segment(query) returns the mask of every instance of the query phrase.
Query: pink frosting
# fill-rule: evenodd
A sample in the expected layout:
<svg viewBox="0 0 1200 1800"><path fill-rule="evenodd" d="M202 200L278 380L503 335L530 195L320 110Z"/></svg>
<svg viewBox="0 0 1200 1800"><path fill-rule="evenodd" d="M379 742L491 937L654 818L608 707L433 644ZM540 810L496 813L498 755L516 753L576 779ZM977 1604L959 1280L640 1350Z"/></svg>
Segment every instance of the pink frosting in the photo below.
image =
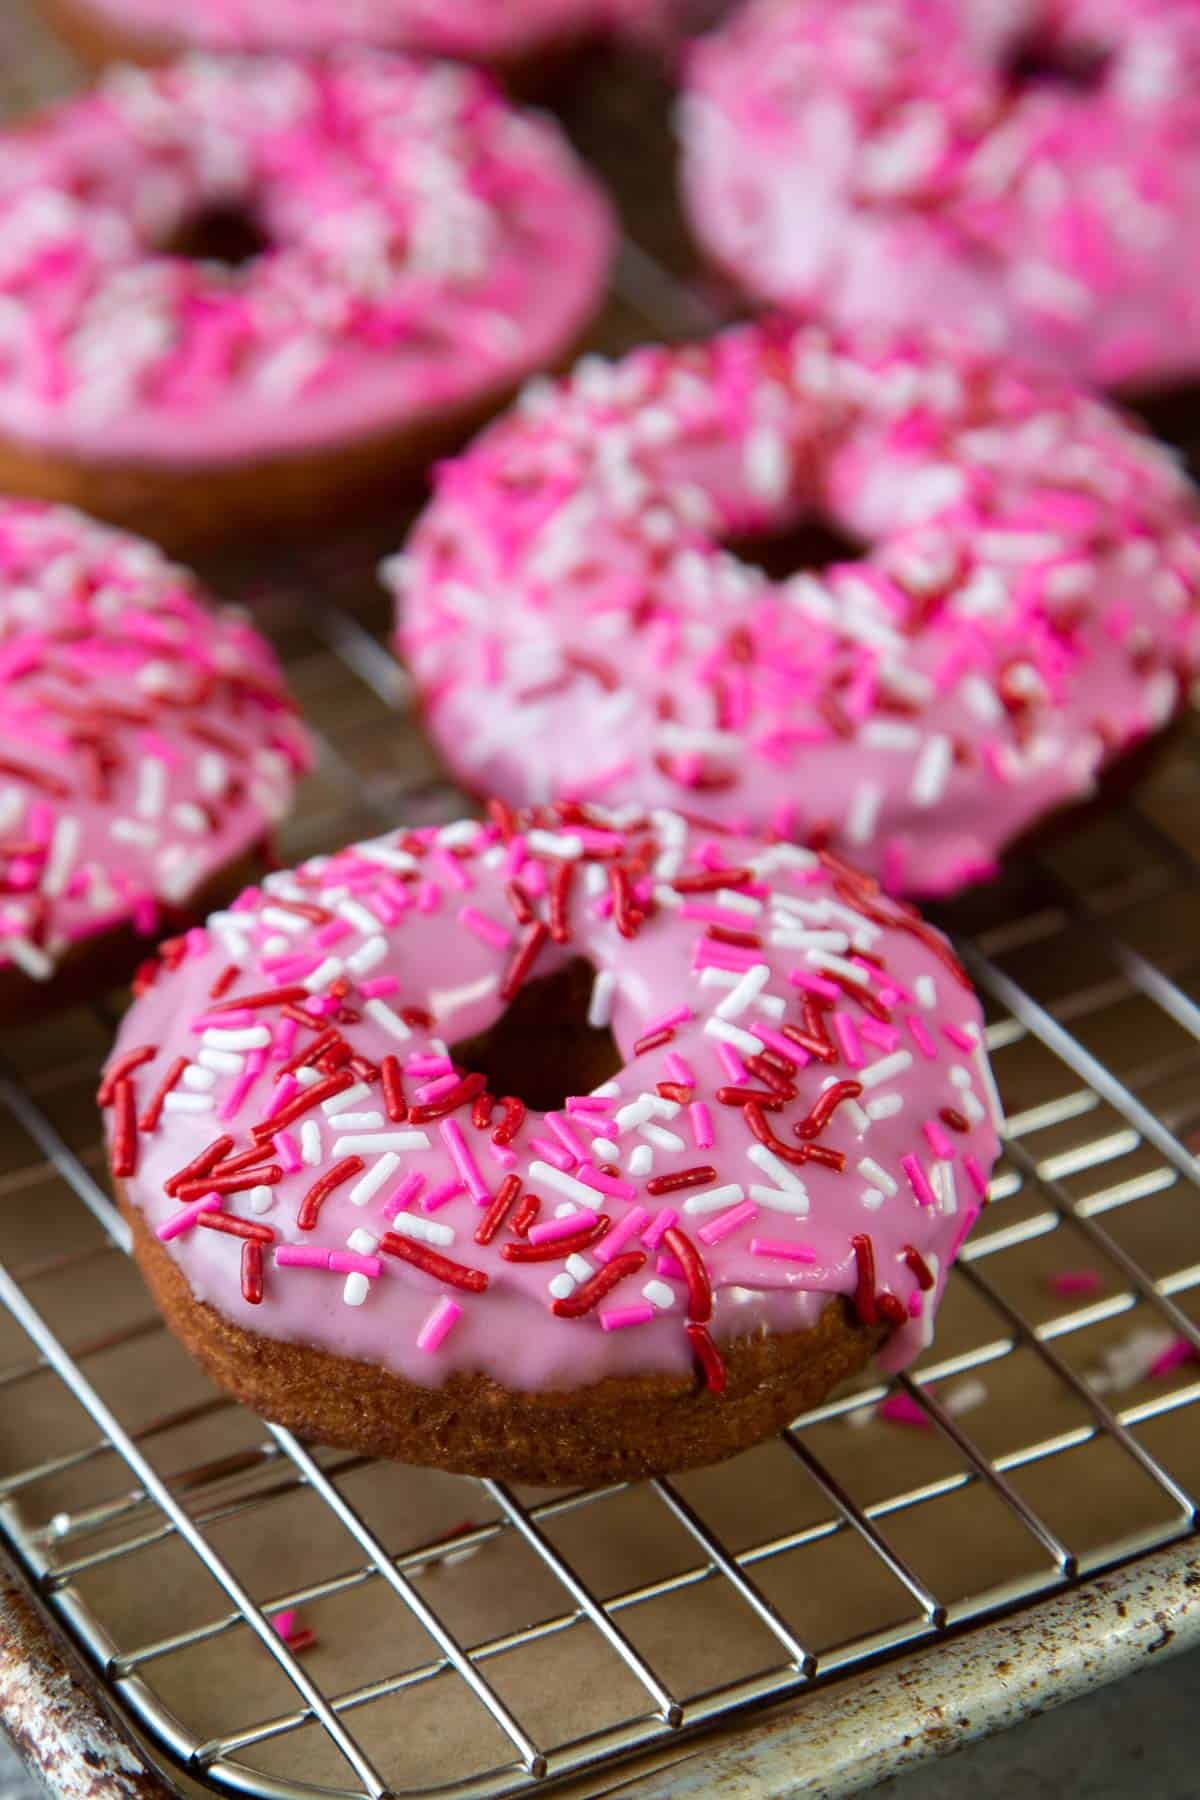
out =
<svg viewBox="0 0 1200 1800"><path fill-rule="evenodd" d="M949 325L1083 379L1107 385L1153 386L1200 367L1200 295L1193 224L1200 211L1200 12L1192 0L842 0L752 0L725 29L692 47L682 114L683 185L694 228L710 252L751 292L790 307L816 308L839 324ZM1078 79L1013 79L1014 59L1026 48Z"/></svg>
<svg viewBox="0 0 1200 1800"><path fill-rule="evenodd" d="M613 365L589 357L563 385L541 383L459 460L445 465L406 551L384 569L399 601L399 643L420 687L430 733L464 785L519 803L562 797L672 805L725 825L837 846L900 892L944 893L992 873L1004 847L1055 806L1087 796L1106 762L1175 715L1200 660L1200 542L1195 496L1170 455L1101 403L940 338L907 342L768 322L681 349L643 349ZM723 542L784 529L815 509L870 546L862 558L777 582L722 549Z"/></svg>
<svg viewBox="0 0 1200 1800"><path fill-rule="evenodd" d="M212 876L263 839L288 808L296 778L309 766L309 750L271 650L237 613L208 608L187 575L142 540L103 527L66 508L0 500L0 960L45 981L71 942L131 921L147 934L159 927L159 905L183 906Z"/></svg>
<svg viewBox="0 0 1200 1800"><path fill-rule="evenodd" d="M905 1362L927 1341L948 1266L979 1211L997 1148L997 1105L982 1045L981 1010L942 937L867 881L801 848L697 831L676 814L563 807L516 819L494 806L494 822L395 834L271 878L188 940L187 954L138 1001L124 1021L103 1088L114 1171L199 1298L244 1328L386 1366L428 1386L455 1370L484 1371L514 1389L570 1388L616 1373L689 1368L697 1324L718 1348L747 1333L808 1327L833 1295L854 1295L864 1318L891 1321L890 1363ZM590 1019L609 1023L624 1065L614 1080L544 1116L474 1094L446 1050L492 1024L521 986L581 956L593 966ZM223 1164L184 1183L176 1177L218 1139ZM546 1254L533 1262L516 1231L532 1192L541 1203L524 1243ZM700 1284L683 1278L693 1251L716 1297L709 1319ZM603 1270L614 1284L592 1309L582 1309ZM258 1144L266 1160L238 1173L238 1158ZM582 1250L575 1243L604 1217L609 1229ZM448 1261L419 1269L395 1249ZM203 1224L204 1207L221 1208L223 1230ZM176 1083L152 1123L164 1076ZM250 1230L263 1246L247 1252L236 1233Z"/></svg>
<svg viewBox="0 0 1200 1800"><path fill-rule="evenodd" d="M177 0L87 0L88 8L121 30L210 50L277 50L309 52L357 44L456 57L479 62L510 61L591 33L606 24L611 8L621 0L268 0L207 0L204 5L180 6Z"/></svg>
<svg viewBox="0 0 1200 1800"><path fill-rule="evenodd" d="M511 110L485 76L460 67L354 50L321 62L193 58L158 71L113 70L92 93L43 114L0 139L0 433L46 449L103 458L215 464L416 425L434 414L477 403L563 352L601 295L613 239L609 207L551 122ZM159 248L190 220L215 207L242 207L263 229L269 248L238 269L166 254Z"/></svg>

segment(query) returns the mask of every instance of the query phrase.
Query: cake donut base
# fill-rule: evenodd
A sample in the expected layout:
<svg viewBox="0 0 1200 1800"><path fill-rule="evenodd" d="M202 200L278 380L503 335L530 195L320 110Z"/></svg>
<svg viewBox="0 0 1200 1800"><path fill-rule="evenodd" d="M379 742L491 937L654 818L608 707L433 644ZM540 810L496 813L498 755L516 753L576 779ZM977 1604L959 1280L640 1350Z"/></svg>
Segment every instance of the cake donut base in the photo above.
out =
<svg viewBox="0 0 1200 1800"><path fill-rule="evenodd" d="M469 438L512 399L516 386L507 383L472 404L387 431L284 455L265 456L225 465L109 461L44 450L0 436L0 492L68 505L149 539L173 553L225 539L255 535L280 539L365 515L386 496L394 502L398 490L417 489L429 465Z"/></svg>
<svg viewBox="0 0 1200 1800"><path fill-rule="evenodd" d="M774 1336L745 1337L721 1348L729 1382L723 1395L712 1394L698 1376L610 1377L575 1391L520 1392L507 1389L486 1375L451 1374L440 1387L422 1387L380 1366L246 1331L194 1297L184 1275L116 1183L121 1209L131 1229L135 1259L170 1329L216 1383L253 1410L301 1435L336 1447L464 1474L550 1487L637 1479L717 1463L779 1430L866 1366L888 1335L887 1326L864 1327L841 1297L831 1301L813 1329Z"/></svg>

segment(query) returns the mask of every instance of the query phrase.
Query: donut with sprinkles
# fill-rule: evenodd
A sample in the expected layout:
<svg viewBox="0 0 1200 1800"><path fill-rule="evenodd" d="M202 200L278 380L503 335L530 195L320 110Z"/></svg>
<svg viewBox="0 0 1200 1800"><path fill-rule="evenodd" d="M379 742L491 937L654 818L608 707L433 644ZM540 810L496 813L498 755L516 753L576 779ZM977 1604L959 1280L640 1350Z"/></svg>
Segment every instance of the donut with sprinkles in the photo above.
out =
<svg viewBox="0 0 1200 1800"><path fill-rule="evenodd" d="M877 1354L895 1369L928 1344L951 1262L985 1202L1001 1121L977 1000L947 941L912 909L830 854L693 827L678 813L568 804L516 816L497 801L485 820L391 834L269 877L190 938L127 1014L101 1084L112 1170L143 1270L169 1324L221 1385L267 1416L327 1442L462 1472L558 1484L628 1477L715 1461L772 1432Z"/></svg>
<svg viewBox="0 0 1200 1800"><path fill-rule="evenodd" d="M61 508L20 500L0 500L0 995L14 1016L113 987L149 954L147 941L176 915L202 916L221 894L232 897L261 863L261 853L310 760L308 744L270 649L238 612L208 606L191 579L150 545ZM164 948L168 962L183 957L188 939L180 936Z"/></svg>
<svg viewBox="0 0 1200 1800"><path fill-rule="evenodd" d="M1200 365L1200 293L1191 265L1191 228L1200 207L1200 14L1191 0L854 0L751 0L726 26L689 48L680 117L683 192L694 233L718 264L745 290L770 303L817 313L841 326L950 327L1089 383L1143 393L1194 376Z"/></svg>
<svg viewBox="0 0 1200 1800"><path fill-rule="evenodd" d="M169 543L343 516L351 503L419 470L510 396L523 378L567 351L604 290L613 234L608 203L551 121L512 109L485 73L359 49L320 59L190 57L157 70L111 69L93 91L45 111L0 136L0 489L65 501Z"/></svg>
<svg viewBox="0 0 1200 1800"><path fill-rule="evenodd" d="M573 800L664 805L724 825L836 850L880 877L889 891L941 895L993 874L1005 848L1133 770L1133 753L1180 712L1200 661L1200 510L1173 457L1104 403L937 334L908 340L774 321L734 329L703 344L638 350L615 364L588 357L563 384L532 383L518 407L438 473L433 501L384 575L398 599L398 646L417 682L432 739L461 784L518 805ZM813 513L833 522L863 555L780 578L749 562L746 542L785 534Z"/></svg>
<svg viewBox="0 0 1200 1800"><path fill-rule="evenodd" d="M175 0L45 0L49 17L65 38L91 62L118 60L158 62L186 50L315 54L355 45L446 57L489 66L522 78L604 30L622 0L269 0L209 0L201 7L180 7ZM649 0L652 9L664 0Z"/></svg>

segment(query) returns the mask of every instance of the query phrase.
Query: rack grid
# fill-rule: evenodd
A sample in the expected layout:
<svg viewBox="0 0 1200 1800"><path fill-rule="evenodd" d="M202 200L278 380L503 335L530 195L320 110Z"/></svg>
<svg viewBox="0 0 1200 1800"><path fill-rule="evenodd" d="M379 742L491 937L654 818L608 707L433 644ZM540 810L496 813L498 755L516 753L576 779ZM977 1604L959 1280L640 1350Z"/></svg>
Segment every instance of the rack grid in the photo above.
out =
<svg viewBox="0 0 1200 1800"><path fill-rule="evenodd" d="M1200 732L1189 726L1134 796L942 914L989 1006L988 1038L1010 1123L990 1205L952 1278L935 1346L894 1385L864 1380L733 1465L669 1481L550 1495L383 1465L305 1445L214 1393L171 1342L127 1262L128 1233L106 1194L91 1094L121 998L8 1036L0 1069L0 1540L124 1715L177 1769L217 1790L275 1800L435 1791L479 1798L527 1793L765 1704L836 1686L859 1668L1071 1588L1195 1532L1200 1491L1200 1177ZM388 618L372 567L403 533L396 520L344 540L205 569L217 591L243 599L275 641L318 741L319 764L283 837L287 861L395 822L443 822L462 806L423 748L386 641ZM693 273L678 231L660 228L669 178L641 79L608 69L568 101L568 123L623 196L628 230L599 347L704 329L723 306ZM270 1620L296 1608L317 1644L294 1652Z"/></svg>

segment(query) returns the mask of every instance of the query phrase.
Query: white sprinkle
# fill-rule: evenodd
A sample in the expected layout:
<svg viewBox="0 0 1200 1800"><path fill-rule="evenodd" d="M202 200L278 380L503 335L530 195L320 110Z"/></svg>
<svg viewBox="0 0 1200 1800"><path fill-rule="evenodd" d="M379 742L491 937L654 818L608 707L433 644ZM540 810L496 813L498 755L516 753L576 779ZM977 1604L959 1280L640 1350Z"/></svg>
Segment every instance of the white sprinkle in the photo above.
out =
<svg viewBox="0 0 1200 1800"><path fill-rule="evenodd" d="M211 1111L213 1106L212 1095L205 1093L182 1092L176 1089L166 1095L163 1104L165 1111L172 1112L198 1114Z"/></svg>
<svg viewBox="0 0 1200 1800"><path fill-rule="evenodd" d="M573 1216L579 1209L574 1201L564 1200L555 1207L554 1216L558 1218Z"/></svg>
<svg viewBox="0 0 1200 1800"><path fill-rule="evenodd" d="M988 1390L982 1380L976 1377L966 1379L956 1384L942 1396L942 1403L946 1411L952 1416L957 1416L974 1409L986 1402L988 1395Z"/></svg>
<svg viewBox="0 0 1200 1800"><path fill-rule="evenodd" d="M363 1131L381 1130L386 1122L383 1114L377 1111L368 1111L360 1113L352 1113L348 1112L338 1115L338 1129L344 1131L354 1130Z"/></svg>
<svg viewBox="0 0 1200 1800"><path fill-rule="evenodd" d="M991 1115L993 1125L998 1133L1003 1134L1005 1123L1003 1106L978 1025L973 1020L967 1028L975 1043L973 1060Z"/></svg>
<svg viewBox="0 0 1200 1800"><path fill-rule="evenodd" d="M307 1088L320 1084L326 1077L310 1066L303 1066L294 1071L294 1079L303 1087Z"/></svg>
<svg viewBox="0 0 1200 1800"><path fill-rule="evenodd" d="M380 1157L364 1174L349 1192L349 1201L358 1206L363 1206L373 1197L399 1166L399 1157L393 1152L388 1152Z"/></svg>
<svg viewBox="0 0 1200 1800"><path fill-rule="evenodd" d="M919 755L914 772L910 790L911 797L917 806L926 807L936 804L943 794L952 767L953 749L950 738L939 733L928 740Z"/></svg>
<svg viewBox="0 0 1200 1800"><path fill-rule="evenodd" d="M782 433L775 428L757 427L746 439L744 454L744 475L747 487L758 500L769 505L779 504L787 496L791 475L788 445Z"/></svg>
<svg viewBox="0 0 1200 1800"><path fill-rule="evenodd" d="M750 967L738 981L736 986L719 1002L715 1010L717 1017L726 1020L736 1019L757 999L770 980L770 967L765 963L759 963Z"/></svg>
<svg viewBox="0 0 1200 1800"><path fill-rule="evenodd" d="M900 1095L891 1093L879 1097L867 1103L866 1112L869 1120L878 1121L899 1114L903 1109L904 1103Z"/></svg>
<svg viewBox="0 0 1200 1800"><path fill-rule="evenodd" d="M806 1193L806 1185L781 1158L766 1145L755 1143L746 1150L747 1157L763 1172L774 1177L780 1186L793 1192Z"/></svg>
<svg viewBox="0 0 1200 1800"><path fill-rule="evenodd" d="M140 761L138 769L136 801L136 810L140 818L149 820L156 819L161 815L165 800L168 773L166 765L159 757L147 756Z"/></svg>
<svg viewBox="0 0 1200 1800"><path fill-rule="evenodd" d="M884 1205L885 1195L876 1188L868 1188L863 1190L860 1196L861 1203L867 1210L877 1211Z"/></svg>
<svg viewBox="0 0 1200 1800"><path fill-rule="evenodd" d="M714 896L716 904L724 909L742 913L748 916L756 916L763 911L763 902L757 898L732 889L720 888Z"/></svg>
<svg viewBox="0 0 1200 1800"><path fill-rule="evenodd" d="M453 1229L434 1220L401 1211L391 1222L391 1229L400 1235L430 1244L445 1247L455 1242L455 1233Z"/></svg>
<svg viewBox="0 0 1200 1800"><path fill-rule="evenodd" d="M358 1270L347 1275L343 1290L343 1300L346 1305L354 1307L361 1306L368 1297L370 1286L367 1276Z"/></svg>
<svg viewBox="0 0 1200 1800"><path fill-rule="evenodd" d="M419 865L417 859L408 853L378 841L356 845L356 856L395 871L404 873L417 871Z"/></svg>
<svg viewBox="0 0 1200 1800"><path fill-rule="evenodd" d="M876 1187L888 1195L894 1195L897 1191L897 1182L873 1158L865 1157L857 1164L858 1172Z"/></svg>
<svg viewBox="0 0 1200 1800"><path fill-rule="evenodd" d="M644 1093L635 1100L620 1108L615 1115L614 1122L619 1133L623 1133L644 1123L654 1116L656 1110L653 1104L654 1096Z"/></svg>
<svg viewBox="0 0 1200 1800"><path fill-rule="evenodd" d="M579 1253L572 1253L566 1260L565 1269L574 1281L581 1283L589 1279L594 1272L594 1265Z"/></svg>
<svg viewBox="0 0 1200 1800"><path fill-rule="evenodd" d="M131 843L146 848L152 847L157 842L157 832L153 827L125 818L117 818L110 826L110 836L119 842Z"/></svg>
<svg viewBox="0 0 1200 1800"><path fill-rule="evenodd" d="M316 993L337 979L344 971L343 961L339 957L329 956L309 975L301 983L309 993Z"/></svg>
<svg viewBox="0 0 1200 1800"><path fill-rule="evenodd" d="M202 1034L203 1047L219 1050L242 1051L268 1047L271 1041L271 1032L265 1025L237 1029L206 1027Z"/></svg>
<svg viewBox="0 0 1200 1800"><path fill-rule="evenodd" d="M48 979L54 970L53 962L46 952L26 938L18 936L10 936L2 941L2 950L31 978L39 981Z"/></svg>
<svg viewBox="0 0 1200 1800"><path fill-rule="evenodd" d="M197 1059L198 1063L215 1073L236 1075L242 1072L245 1065L245 1057L234 1053L205 1047L200 1050Z"/></svg>
<svg viewBox="0 0 1200 1800"><path fill-rule="evenodd" d="M762 1042L746 1030L736 1025L712 1016L705 1022L704 1029L705 1034L731 1044L745 1054L756 1055L762 1052Z"/></svg>
<svg viewBox="0 0 1200 1800"><path fill-rule="evenodd" d="M302 1161L308 1166L315 1166L321 1161L321 1141L319 1127L315 1120L309 1119L302 1122L300 1128L300 1146Z"/></svg>
<svg viewBox="0 0 1200 1800"><path fill-rule="evenodd" d="M275 1196L271 1187L264 1185L259 1185L250 1189L246 1196L252 1211L256 1214L260 1215L270 1211L274 1204Z"/></svg>
<svg viewBox="0 0 1200 1800"><path fill-rule="evenodd" d="M912 1054L906 1050L898 1050L857 1071L856 1077L865 1088L869 1089L902 1073L911 1066L913 1059Z"/></svg>
<svg viewBox="0 0 1200 1800"><path fill-rule="evenodd" d="M868 973L856 964L846 959L818 949L806 951L805 960L809 965L843 977L865 987L869 981Z"/></svg>
<svg viewBox="0 0 1200 1800"><path fill-rule="evenodd" d="M474 844L481 830L479 821L470 819L462 819L443 826L437 832L437 841L439 845L450 848L466 847Z"/></svg>
<svg viewBox="0 0 1200 1800"><path fill-rule="evenodd" d="M365 906L351 897L338 902L335 909L339 917L359 931L366 939L379 933L380 920Z"/></svg>
<svg viewBox="0 0 1200 1800"><path fill-rule="evenodd" d="M548 1290L553 1299L568 1299L574 1292L577 1284L565 1270L559 1272L553 1276L548 1285Z"/></svg>
<svg viewBox="0 0 1200 1800"><path fill-rule="evenodd" d="M958 1210L957 1192L953 1164L944 1160L939 1160L932 1163L930 1179L933 1189L938 1198L940 1212L945 1215L954 1216Z"/></svg>
<svg viewBox="0 0 1200 1800"><path fill-rule="evenodd" d="M935 1010L937 1003L937 987L934 977L929 974L923 974L917 977L914 986L917 999L924 1010Z"/></svg>
<svg viewBox="0 0 1200 1800"><path fill-rule="evenodd" d="M208 817L201 807L192 802L177 802L171 809L171 818L181 829L198 836L208 832L210 825Z"/></svg>
<svg viewBox="0 0 1200 1800"><path fill-rule="evenodd" d="M647 1095L653 1111L657 1116L669 1119L675 1117L681 1110L681 1103L653 1094Z"/></svg>
<svg viewBox="0 0 1200 1800"><path fill-rule="evenodd" d="M602 1029L610 1023L616 984L615 974L610 970L605 969L597 971L592 987L587 1016L588 1025L594 1029Z"/></svg>
<svg viewBox="0 0 1200 1800"><path fill-rule="evenodd" d="M686 1147L685 1140L677 1134L657 1125L649 1123L639 1128L647 1141L656 1148L668 1152L678 1152Z"/></svg>
<svg viewBox="0 0 1200 1800"><path fill-rule="evenodd" d="M619 1146L611 1139L604 1137L596 1137L591 1142L590 1148L592 1156L599 1162L605 1162L612 1161L619 1157Z"/></svg>
<svg viewBox="0 0 1200 1800"><path fill-rule="evenodd" d="M216 751L205 751L197 760L197 780L199 788L204 796L211 799L219 798L225 791L228 781L227 761Z"/></svg>
<svg viewBox="0 0 1200 1800"><path fill-rule="evenodd" d="M361 1255L373 1255L377 1248L379 1240L375 1234L362 1227L358 1227L351 1232L347 1240L347 1248Z"/></svg>
<svg viewBox="0 0 1200 1800"><path fill-rule="evenodd" d="M627 1162L628 1173L639 1177L649 1174L653 1166L653 1151L648 1144L640 1144L632 1150Z"/></svg>
<svg viewBox="0 0 1200 1800"><path fill-rule="evenodd" d="M330 1097L321 1103L322 1110L327 1118L333 1118L352 1109L362 1100L367 1099L370 1095L370 1087L362 1081L354 1083L348 1088Z"/></svg>
<svg viewBox="0 0 1200 1800"><path fill-rule="evenodd" d="M797 1217L807 1217L809 1210L808 1194L765 1186L760 1184L752 1184L749 1189L750 1198L768 1209Z"/></svg>
<svg viewBox="0 0 1200 1800"><path fill-rule="evenodd" d="M860 731L860 741L865 747L892 751L913 750L919 742L919 734L914 727L897 721L875 719L867 722Z"/></svg>
<svg viewBox="0 0 1200 1800"><path fill-rule="evenodd" d="M772 929L771 942L773 946L786 949L823 950L834 953L847 950L850 946L850 939L844 931L835 929L797 929L790 927Z"/></svg>
<svg viewBox="0 0 1200 1800"><path fill-rule="evenodd" d="M960 685L960 691L967 706L980 721L986 724L997 724L1004 717L1004 709L1002 703L990 684L979 673L972 673L964 677Z"/></svg>
<svg viewBox="0 0 1200 1800"><path fill-rule="evenodd" d="M549 1163L535 1159L530 1164L530 1178L553 1188L575 1201L591 1209L597 1200L596 1191L569 1174L559 1170Z"/></svg>
<svg viewBox="0 0 1200 1800"><path fill-rule="evenodd" d="M396 1041L404 1041L411 1037L411 1030L398 1015L382 999L372 998L365 1003L364 1012Z"/></svg>
<svg viewBox="0 0 1200 1800"><path fill-rule="evenodd" d="M726 1184L719 1187L691 1194L684 1202L684 1211L693 1215L707 1214L741 1202L745 1197L744 1190L740 1184Z"/></svg>
<svg viewBox="0 0 1200 1800"><path fill-rule="evenodd" d="M183 1086L194 1091L208 1092L215 1086L216 1074L210 1069L190 1065L183 1071L182 1078Z"/></svg>
<svg viewBox="0 0 1200 1800"><path fill-rule="evenodd" d="M644 1298L658 1310L668 1310L674 1307L676 1300L674 1291L663 1281L655 1279L646 1283L641 1290Z"/></svg>
<svg viewBox="0 0 1200 1800"><path fill-rule="evenodd" d="M526 833L526 843L530 851L537 855L546 855L567 860L574 860L584 855L585 847L582 840L576 834L557 834L535 829Z"/></svg>
<svg viewBox="0 0 1200 1800"><path fill-rule="evenodd" d="M304 935L310 929L308 921L301 916L273 906L263 907L260 917L263 923L275 930L281 931L293 937Z"/></svg>
<svg viewBox="0 0 1200 1800"><path fill-rule="evenodd" d="M857 845L867 845L873 838L884 795L880 783L861 781L856 786L847 816L847 834L851 842Z"/></svg>
<svg viewBox="0 0 1200 1800"><path fill-rule="evenodd" d="M52 897L61 895L66 886L78 848L81 832L81 821L73 815L59 817L55 827L41 885L43 893Z"/></svg>
<svg viewBox="0 0 1200 1800"><path fill-rule="evenodd" d="M380 1152L409 1152L430 1148L430 1138L421 1129L339 1137L334 1141L333 1156L338 1157L356 1154L373 1155Z"/></svg>
<svg viewBox="0 0 1200 1800"><path fill-rule="evenodd" d="M346 959L346 966L354 976L360 977L366 974L387 956L387 942L384 936L380 934L367 940L362 946Z"/></svg>

